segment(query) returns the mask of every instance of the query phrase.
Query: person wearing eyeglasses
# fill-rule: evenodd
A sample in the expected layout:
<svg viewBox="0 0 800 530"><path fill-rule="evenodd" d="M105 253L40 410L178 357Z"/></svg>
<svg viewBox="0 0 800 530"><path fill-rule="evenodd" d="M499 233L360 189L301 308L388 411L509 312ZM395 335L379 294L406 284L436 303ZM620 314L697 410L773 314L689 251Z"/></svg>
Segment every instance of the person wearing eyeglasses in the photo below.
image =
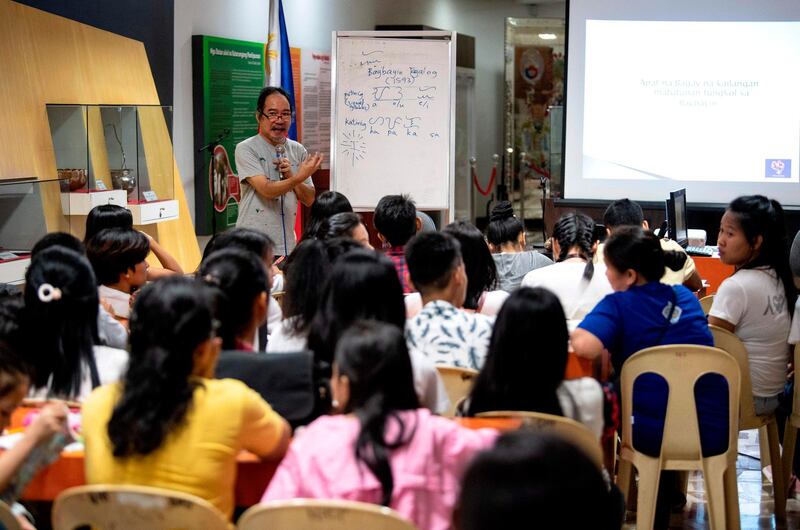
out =
<svg viewBox="0 0 800 530"><path fill-rule="evenodd" d="M241 142L235 148L235 161L242 192L236 226L254 229L264 232L275 242L275 256L288 255L296 245L294 230L298 202L309 207L315 200L315 191L311 176L321 165L322 155L318 153L310 155L302 144L287 138L294 113L293 104L289 96L282 88L269 86L262 89L257 102L256 116L259 133Z"/></svg>

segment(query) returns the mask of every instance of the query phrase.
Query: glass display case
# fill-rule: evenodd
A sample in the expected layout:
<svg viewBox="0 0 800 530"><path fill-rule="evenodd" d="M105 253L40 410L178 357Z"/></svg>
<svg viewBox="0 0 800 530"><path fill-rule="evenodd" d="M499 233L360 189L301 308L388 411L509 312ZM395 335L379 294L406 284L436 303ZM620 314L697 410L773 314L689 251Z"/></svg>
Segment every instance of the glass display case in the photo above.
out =
<svg viewBox="0 0 800 530"><path fill-rule="evenodd" d="M565 28L564 19L539 19L507 18L506 23L505 48L505 148L506 152L504 173L511 200L517 215L525 221L526 227L542 226L544 200L550 195L558 195L562 187L561 164L561 145L563 125Z"/></svg>
<svg viewBox="0 0 800 530"><path fill-rule="evenodd" d="M21 284L24 280L25 272L30 261L30 252L36 242L48 232L59 231L69 232L71 228L69 224L69 201L59 200L63 196L62 189L68 188L75 179L71 176L61 179L39 180L35 177L4 180L0 180L0 283Z"/></svg>
<svg viewBox="0 0 800 530"><path fill-rule="evenodd" d="M148 224L178 218L178 207L174 192L174 161L171 138L172 108L158 105L47 105L47 111L54 148L58 176L68 182L62 190L70 204L71 215L85 215L95 206L102 204L118 204L132 210L135 224Z"/></svg>

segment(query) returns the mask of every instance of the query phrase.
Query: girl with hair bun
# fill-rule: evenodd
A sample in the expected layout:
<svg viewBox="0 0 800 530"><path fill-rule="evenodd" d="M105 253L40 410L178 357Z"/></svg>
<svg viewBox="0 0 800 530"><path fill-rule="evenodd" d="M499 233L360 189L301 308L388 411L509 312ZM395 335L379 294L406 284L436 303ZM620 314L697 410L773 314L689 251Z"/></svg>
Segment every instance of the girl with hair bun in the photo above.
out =
<svg viewBox="0 0 800 530"><path fill-rule="evenodd" d="M500 201L491 211L490 220L487 230L487 239L497 270L498 289L511 292L518 288L523 278L528 272L553 263L550 259L536 251L526 251L525 231L523 223L514 216L512 204L508 201Z"/></svg>
<svg viewBox="0 0 800 530"><path fill-rule="evenodd" d="M643 230L640 226L623 226L616 229L605 243L604 256L608 281L615 292L606 296L583 320L569 338L574 351L580 357L595 359L608 349L617 378L621 372L624 362L632 355L645 348L662 345L685 344L713 346L713 340L702 309L695 295L683 285L667 285L660 282L665 266L678 271L686 259L685 253L663 250L659 240L652 232ZM668 392L667 382L659 375L648 373L638 377L633 386L633 438L636 449L656 458L660 454ZM701 377L694 387L703 456L719 455L727 450L728 389L726 380L721 375L710 373ZM678 487L676 472L663 472L656 509L656 528L667 528L670 506L680 501L682 493Z"/></svg>
<svg viewBox="0 0 800 530"><path fill-rule="evenodd" d="M557 262L553 266L542 268L529 272L523 279L521 285L525 287L541 287L549 289L557 295L563 307L570 332L584 318L605 295L610 294L612 290L605 273L605 266L601 264L593 265L593 256L597 246L594 236L595 224L593 220L583 213L569 213L561 216L554 227L553 236L553 255Z"/></svg>
<svg viewBox="0 0 800 530"><path fill-rule="evenodd" d="M783 393L790 358L788 344L791 318L797 295L790 268L783 210L778 202L759 195L740 197L731 202L721 220L718 241L721 262L735 267L735 273L723 281L716 294L709 315L709 322L735 333L742 341L748 352L756 414L769 414L777 408L779 395Z"/></svg>
<svg viewBox="0 0 800 530"><path fill-rule="evenodd" d="M200 282L185 277L173 276L147 285L137 298L132 311L130 335L131 362L122 382L97 388L83 405L82 418L86 455L85 465L87 484L131 484L172 489L196 495L210 502L229 518L233 514L237 455L243 448L262 458L281 458L288 446L289 426L259 395L238 380L213 378L222 340L217 335L212 290Z"/></svg>

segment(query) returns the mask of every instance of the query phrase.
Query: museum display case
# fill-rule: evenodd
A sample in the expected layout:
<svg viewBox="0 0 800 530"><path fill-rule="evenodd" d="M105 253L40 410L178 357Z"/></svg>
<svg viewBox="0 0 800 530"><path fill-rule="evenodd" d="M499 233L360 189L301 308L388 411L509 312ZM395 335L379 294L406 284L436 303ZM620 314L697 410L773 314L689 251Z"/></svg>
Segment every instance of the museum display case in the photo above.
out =
<svg viewBox="0 0 800 530"><path fill-rule="evenodd" d="M101 204L117 204L128 208L134 216L134 224L141 225L176 219L178 215L178 205L174 192L174 160L170 134L172 122L172 107L153 105L64 105L47 105L48 120L56 158L57 176L65 182L62 186L62 203L68 202L70 215L85 215L94 207Z"/></svg>
<svg viewBox="0 0 800 530"><path fill-rule="evenodd" d="M505 148L506 152L504 173L511 201L517 216L524 220L529 230L542 224L544 200L552 196L559 196L563 187L561 161L563 127L565 27L562 19L542 19L508 18L506 22L505 47Z"/></svg>

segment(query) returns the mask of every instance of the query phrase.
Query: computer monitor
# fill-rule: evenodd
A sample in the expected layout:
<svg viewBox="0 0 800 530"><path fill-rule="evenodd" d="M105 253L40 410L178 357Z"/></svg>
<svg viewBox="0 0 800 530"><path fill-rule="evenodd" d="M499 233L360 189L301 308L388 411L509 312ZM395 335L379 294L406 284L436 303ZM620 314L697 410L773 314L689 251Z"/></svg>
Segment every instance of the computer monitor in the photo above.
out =
<svg viewBox="0 0 800 530"><path fill-rule="evenodd" d="M686 202L686 188L670 192L670 196L667 202L667 217L669 229L668 233L670 238L679 243L682 247L686 247L688 243L687 211Z"/></svg>

